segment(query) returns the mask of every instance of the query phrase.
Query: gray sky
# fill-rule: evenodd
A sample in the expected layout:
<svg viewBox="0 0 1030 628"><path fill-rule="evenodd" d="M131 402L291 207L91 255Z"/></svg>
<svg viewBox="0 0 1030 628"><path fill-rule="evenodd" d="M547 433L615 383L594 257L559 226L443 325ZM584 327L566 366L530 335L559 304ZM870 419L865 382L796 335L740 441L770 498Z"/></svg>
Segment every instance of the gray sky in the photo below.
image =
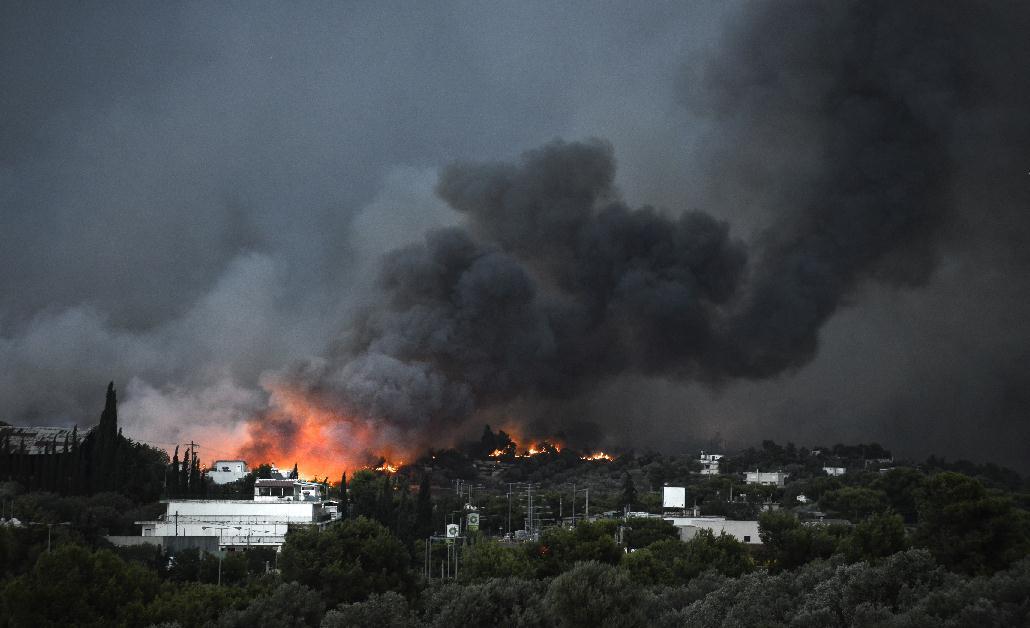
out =
<svg viewBox="0 0 1030 628"><path fill-rule="evenodd" d="M103 384L114 378L121 394L123 423L130 435L158 442L241 436L247 419L266 406L268 378L296 360L322 355L358 309L378 299L372 279L382 252L420 239L427 229L463 222L434 192L440 170L455 161L509 161L552 140L606 139L615 151L617 189L628 206L655 205L673 214L698 209L730 222L733 236L754 242L823 167L817 147L831 122L790 106L806 96L783 97L792 76L819 78L819 70L787 55L769 62L774 96L751 90L763 82L746 73L758 53L778 50L776 41L811 43L770 20L772 44L748 32L770 18L750 3L246 3L5 3L0 8L0 397L0 420L30 423L90 422L101 411ZM950 219L937 240L938 263L930 278L911 288L858 279L820 330L813 359L764 379L701 384L681 377L616 376L557 408L556 427L583 420L599 423L610 440L639 448L720 436L739 445L768 438L812 444L877 440L901 453L993 460L1029 471L1030 337L1025 249L1028 170L1025 152L1026 122L1014 118L1027 93L999 68L1017 64L1017 48L977 62L989 92L961 113L948 137L956 165L947 186ZM705 101L713 83L741 102ZM958 37L979 52L975 19ZM799 7L798 31L810 24L812 5ZM1026 20L1012 12L1013 29Z"/></svg>

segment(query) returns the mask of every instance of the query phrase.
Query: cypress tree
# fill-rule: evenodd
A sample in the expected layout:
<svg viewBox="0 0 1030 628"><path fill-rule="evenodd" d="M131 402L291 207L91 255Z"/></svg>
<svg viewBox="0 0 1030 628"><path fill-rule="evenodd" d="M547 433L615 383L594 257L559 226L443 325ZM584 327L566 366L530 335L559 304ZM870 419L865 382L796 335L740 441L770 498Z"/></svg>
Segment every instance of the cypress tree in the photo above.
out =
<svg viewBox="0 0 1030 628"><path fill-rule="evenodd" d="M53 492L54 488L54 477L56 474L56 434L52 440L44 445L44 453L42 462L41 477L41 487L43 490Z"/></svg>
<svg viewBox="0 0 1030 628"><path fill-rule="evenodd" d="M79 442L77 432L77 425L73 427L73 433L72 437L73 443L73 452L72 489L72 494L79 494L83 491L84 483L85 465L82 452L84 444Z"/></svg>
<svg viewBox="0 0 1030 628"><path fill-rule="evenodd" d="M179 497L180 475L179 446L176 444L173 457L166 475L166 492L169 497Z"/></svg>
<svg viewBox="0 0 1030 628"><path fill-rule="evenodd" d="M202 496L202 487L200 479L199 458L194 452L189 473L189 495L192 497Z"/></svg>
<svg viewBox="0 0 1030 628"><path fill-rule="evenodd" d="M299 479L299 475L298 466L296 462L290 474L289 478L292 479Z"/></svg>
<svg viewBox="0 0 1030 628"><path fill-rule="evenodd" d="M15 479L18 481L27 483L27 475L28 477L26 462L27 464L27 458L24 438L22 438L18 449L17 470L15 474Z"/></svg>
<svg viewBox="0 0 1030 628"><path fill-rule="evenodd" d="M0 478L10 480L10 463L9 440L9 435L5 433L0 435Z"/></svg>
<svg viewBox="0 0 1030 628"><path fill-rule="evenodd" d="M114 482L113 476L117 463L117 451L116 444L118 435L117 418L117 397L112 380L107 387L104 409L101 414L98 426L94 431L94 439L93 446L90 456L91 488L92 492L113 488Z"/></svg>
<svg viewBox="0 0 1030 628"><path fill-rule="evenodd" d="M58 470L59 493L63 495L69 494L71 490L68 474L69 456L70 458L69 447L69 437L66 433L63 445L62 452L59 459Z"/></svg>
<svg viewBox="0 0 1030 628"><path fill-rule="evenodd" d="M405 486L401 485L398 492L400 493L395 515L394 529L395 535L406 544L410 544L413 540L415 526L413 505L409 491Z"/></svg>
<svg viewBox="0 0 1030 628"><path fill-rule="evenodd" d="M630 475L627 471L624 475L624 479L622 497L622 502L624 506L627 506L632 509L633 505L637 502L637 491Z"/></svg>
<svg viewBox="0 0 1030 628"><path fill-rule="evenodd" d="M380 490L376 504L375 518L387 528L392 530L395 516L392 489L392 478L388 475L383 477L380 486Z"/></svg>
<svg viewBox="0 0 1030 628"><path fill-rule="evenodd" d="M347 475L345 471L342 474L340 485L339 510L341 518L347 518L349 513L347 480Z"/></svg>
<svg viewBox="0 0 1030 628"><path fill-rule="evenodd" d="M179 492L180 496L188 496L191 465L191 450L187 449L184 453L179 476Z"/></svg>
<svg viewBox="0 0 1030 628"><path fill-rule="evenodd" d="M419 538L427 538L431 535L433 530L431 488L429 473L424 473L420 485L416 502L415 525L415 531Z"/></svg>

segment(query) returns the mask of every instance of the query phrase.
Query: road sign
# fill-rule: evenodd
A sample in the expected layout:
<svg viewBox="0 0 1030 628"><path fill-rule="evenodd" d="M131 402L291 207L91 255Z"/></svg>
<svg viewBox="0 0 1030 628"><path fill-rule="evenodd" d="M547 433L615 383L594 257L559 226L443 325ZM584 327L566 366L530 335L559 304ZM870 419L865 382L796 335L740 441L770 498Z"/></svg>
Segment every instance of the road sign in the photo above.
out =
<svg viewBox="0 0 1030 628"><path fill-rule="evenodd" d="M467 515L467 528L472 531L479 530L479 513L473 512Z"/></svg>
<svg viewBox="0 0 1030 628"><path fill-rule="evenodd" d="M458 524L448 524L446 527L446 536L449 538L455 538L459 536L459 532L460 528Z"/></svg>

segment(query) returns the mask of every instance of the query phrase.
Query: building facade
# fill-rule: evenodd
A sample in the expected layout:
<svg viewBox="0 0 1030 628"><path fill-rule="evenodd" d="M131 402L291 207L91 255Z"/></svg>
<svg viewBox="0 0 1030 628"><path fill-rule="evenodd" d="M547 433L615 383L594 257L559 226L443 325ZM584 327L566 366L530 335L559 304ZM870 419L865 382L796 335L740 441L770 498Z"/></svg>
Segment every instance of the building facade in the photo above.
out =
<svg viewBox="0 0 1030 628"><path fill-rule="evenodd" d="M693 538L702 530L707 530L716 535L724 533L743 543L750 544L761 544L758 521L746 521L728 520L723 517L666 517L663 519L673 524L679 531L681 540L687 541Z"/></svg>
<svg viewBox="0 0 1030 628"><path fill-rule="evenodd" d="M208 471L207 476L212 479L214 483L219 485L226 484L237 481L244 478L249 472L246 461L240 460L218 460L213 464L212 469Z"/></svg>
<svg viewBox="0 0 1030 628"><path fill-rule="evenodd" d="M290 526L305 525L317 525L327 522L331 518L321 502L296 500L267 501L233 500L170 500L165 502L167 512L156 520L135 522L141 529L141 537L217 537L217 547L222 550L244 549L248 547L281 547Z"/></svg>
<svg viewBox="0 0 1030 628"><path fill-rule="evenodd" d="M771 472L750 471L745 473L745 480L747 484L751 484L782 487L785 485L785 481L789 474L783 471Z"/></svg>
<svg viewBox="0 0 1030 628"><path fill-rule="evenodd" d="M701 465L701 469L700 473L703 475L718 475L720 472L719 468L720 462L719 462L723 455L719 454L710 454L701 450L699 461Z"/></svg>
<svg viewBox="0 0 1030 628"><path fill-rule="evenodd" d="M302 501L310 502L321 501L324 497L322 493L323 485L319 483L288 479L256 479L254 487L254 501L261 502Z"/></svg>

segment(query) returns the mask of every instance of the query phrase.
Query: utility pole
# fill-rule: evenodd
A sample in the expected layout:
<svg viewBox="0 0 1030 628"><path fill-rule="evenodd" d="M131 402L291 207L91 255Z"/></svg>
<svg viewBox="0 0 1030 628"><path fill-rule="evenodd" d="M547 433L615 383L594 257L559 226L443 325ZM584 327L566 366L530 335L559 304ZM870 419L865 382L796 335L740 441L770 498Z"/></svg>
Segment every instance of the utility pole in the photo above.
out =
<svg viewBox="0 0 1030 628"><path fill-rule="evenodd" d="M512 483L508 483L508 506L507 529L507 533L511 536L511 518L512 510L511 506L512 492Z"/></svg>
<svg viewBox="0 0 1030 628"><path fill-rule="evenodd" d="M533 507L532 482L527 485L528 521L527 526L527 533L532 534L534 529L533 514L534 509Z"/></svg>

